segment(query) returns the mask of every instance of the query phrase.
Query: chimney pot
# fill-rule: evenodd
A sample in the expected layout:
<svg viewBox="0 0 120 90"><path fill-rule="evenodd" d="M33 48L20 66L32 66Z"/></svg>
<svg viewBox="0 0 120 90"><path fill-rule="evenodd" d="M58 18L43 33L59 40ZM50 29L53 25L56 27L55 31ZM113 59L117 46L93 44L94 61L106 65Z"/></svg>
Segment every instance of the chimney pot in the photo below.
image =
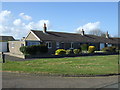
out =
<svg viewBox="0 0 120 90"><path fill-rule="evenodd" d="M106 34L106 38L109 38L109 35L107 30Z"/></svg>
<svg viewBox="0 0 120 90"><path fill-rule="evenodd" d="M81 30L81 35L82 35L86 34L84 33L84 29Z"/></svg>
<svg viewBox="0 0 120 90"><path fill-rule="evenodd" d="M47 30L46 23L44 23L43 31L45 34Z"/></svg>

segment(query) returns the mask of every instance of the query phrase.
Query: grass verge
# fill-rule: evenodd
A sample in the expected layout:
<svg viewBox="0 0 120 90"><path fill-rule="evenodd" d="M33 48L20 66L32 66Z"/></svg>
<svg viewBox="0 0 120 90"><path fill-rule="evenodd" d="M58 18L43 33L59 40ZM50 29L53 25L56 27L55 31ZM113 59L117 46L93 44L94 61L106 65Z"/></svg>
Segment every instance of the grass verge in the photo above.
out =
<svg viewBox="0 0 120 90"><path fill-rule="evenodd" d="M2 70L5 71L14 71L28 73L46 74L59 75L95 75L112 74L118 74L118 55L109 55L107 56L95 56L79 57L63 58L53 58L39 59L28 61L11 61L7 60L7 62L2 64Z"/></svg>

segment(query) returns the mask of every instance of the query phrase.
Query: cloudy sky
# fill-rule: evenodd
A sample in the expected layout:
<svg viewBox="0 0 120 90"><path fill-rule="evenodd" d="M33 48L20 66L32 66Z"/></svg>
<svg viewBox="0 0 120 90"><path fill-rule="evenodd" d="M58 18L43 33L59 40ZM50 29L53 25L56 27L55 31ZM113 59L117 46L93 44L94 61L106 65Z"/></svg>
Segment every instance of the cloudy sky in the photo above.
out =
<svg viewBox="0 0 120 90"><path fill-rule="evenodd" d="M118 34L118 3L116 2L72 2L15 2L2 2L2 10L0 13L0 34L3 35L11 35L15 37L16 38L21 38L27 35L27 34L31 29L38 30L42 30L43 26L43 23L46 23L49 31L64 32L70 32L75 33L83 28L85 31L85 33L89 33L89 31L97 29L103 30L101 31L106 32L108 31L110 35L115 36Z"/></svg>

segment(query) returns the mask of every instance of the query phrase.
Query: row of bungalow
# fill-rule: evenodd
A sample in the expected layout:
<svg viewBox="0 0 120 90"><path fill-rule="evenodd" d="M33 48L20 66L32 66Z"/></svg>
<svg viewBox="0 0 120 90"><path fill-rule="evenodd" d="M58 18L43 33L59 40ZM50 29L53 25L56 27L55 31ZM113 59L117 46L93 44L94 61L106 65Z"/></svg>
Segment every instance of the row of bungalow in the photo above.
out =
<svg viewBox="0 0 120 90"><path fill-rule="evenodd" d="M22 54L19 49L22 46L29 46L33 45L46 44L48 46L49 52L49 53L53 53L56 51L54 50L61 49L75 49L79 48L81 44L86 44L91 45L96 47L96 50L100 50L105 47L108 46L120 46L120 41L119 43L120 38L109 37L108 31L106 34L106 37L98 36L93 35L85 34L84 30L82 28L81 34L76 33L72 33L58 32L47 31L47 28L45 23L42 31L38 30L30 30L30 31L27 36L18 41L14 40L15 41L8 41L9 45L9 52L11 53L18 54Z"/></svg>

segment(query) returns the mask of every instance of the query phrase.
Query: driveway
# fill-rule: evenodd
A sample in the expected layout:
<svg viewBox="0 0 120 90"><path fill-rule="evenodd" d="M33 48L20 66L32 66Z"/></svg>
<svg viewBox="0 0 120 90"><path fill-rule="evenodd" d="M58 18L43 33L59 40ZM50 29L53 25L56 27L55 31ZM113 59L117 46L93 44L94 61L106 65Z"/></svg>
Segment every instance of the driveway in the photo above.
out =
<svg viewBox="0 0 120 90"><path fill-rule="evenodd" d="M13 73L3 72L2 75L2 87L5 88L110 88L108 87L113 88L118 88L118 76L111 76L107 77L109 76L103 77L60 77L56 76L58 77L52 76L41 76L37 75L23 74Z"/></svg>

